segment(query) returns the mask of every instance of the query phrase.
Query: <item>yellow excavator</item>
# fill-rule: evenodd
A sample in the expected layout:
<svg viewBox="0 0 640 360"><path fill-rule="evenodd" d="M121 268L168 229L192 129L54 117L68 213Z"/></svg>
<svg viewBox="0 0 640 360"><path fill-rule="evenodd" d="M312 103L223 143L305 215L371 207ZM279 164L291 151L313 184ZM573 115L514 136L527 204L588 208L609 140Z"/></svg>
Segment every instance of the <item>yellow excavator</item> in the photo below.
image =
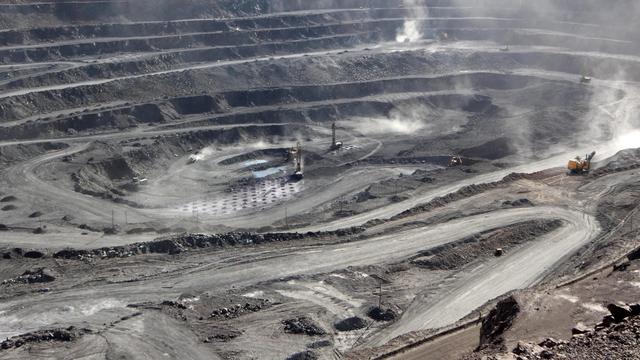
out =
<svg viewBox="0 0 640 360"><path fill-rule="evenodd" d="M453 167L460 166L464 163L462 163L462 158L458 155L452 155L449 162L449 167Z"/></svg>
<svg viewBox="0 0 640 360"><path fill-rule="evenodd" d="M578 156L574 159L569 160L567 167L569 171L569 173L573 175L586 174L591 170L591 161L595 156L596 152L595 151L590 154L587 154L584 159Z"/></svg>

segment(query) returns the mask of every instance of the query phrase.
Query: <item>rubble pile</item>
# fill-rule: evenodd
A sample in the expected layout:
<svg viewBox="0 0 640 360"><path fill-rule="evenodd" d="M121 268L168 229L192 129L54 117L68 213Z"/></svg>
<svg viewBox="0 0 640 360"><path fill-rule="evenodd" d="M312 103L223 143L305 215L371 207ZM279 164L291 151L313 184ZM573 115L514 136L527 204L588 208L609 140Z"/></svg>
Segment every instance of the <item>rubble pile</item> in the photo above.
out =
<svg viewBox="0 0 640 360"><path fill-rule="evenodd" d="M315 360L319 358L317 354L315 352L311 351L304 351L292 355L287 358L287 360Z"/></svg>
<svg viewBox="0 0 640 360"><path fill-rule="evenodd" d="M367 322L363 319L357 316L355 316L340 321L334 324L335 328L339 331L343 332L357 330L365 328L367 326Z"/></svg>
<svg viewBox="0 0 640 360"><path fill-rule="evenodd" d="M235 318L240 316L246 313L255 312L259 311L266 307L270 305L269 299L265 299L260 302L253 304L248 302L242 305L238 304L228 307L224 307L219 309L213 310L209 316L209 318Z"/></svg>
<svg viewBox="0 0 640 360"><path fill-rule="evenodd" d="M299 318L285 320L283 321L284 327L284 332L292 334L303 334L311 336L325 335L327 332L318 325L311 319L307 317L297 317Z"/></svg>
<svg viewBox="0 0 640 360"><path fill-rule="evenodd" d="M17 278L4 280L2 283L3 285L16 284L27 284L42 283L53 282L56 278L51 270L43 268L37 268L39 269L25 271L22 275L18 276Z"/></svg>
<svg viewBox="0 0 640 360"><path fill-rule="evenodd" d="M369 309L367 316L374 320L379 321L393 321L397 319L398 315L393 309L387 309L381 308L376 306Z"/></svg>
<svg viewBox="0 0 640 360"><path fill-rule="evenodd" d="M327 236L335 236L342 237L359 233L365 230L361 227L353 227L330 232L284 233L267 233L263 234L251 233L201 234L183 234L155 240L150 242L136 243L124 246L108 247L90 250L68 249L61 250L53 254L53 258L73 260L81 260L95 258L121 258L150 253L175 255L191 249L214 248L222 248L232 246L241 246L254 245L266 243L291 241L309 239L314 239Z"/></svg>
<svg viewBox="0 0 640 360"><path fill-rule="evenodd" d="M59 342L70 342L91 331L87 329L78 329L73 326L65 329L61 328L46 330L41 330L20 335L10 338L0 343L0 351L14 348L18 348L29 343L50 342L54 341Z"/></svg>
<svg viewBox="0 0 640 360"><path fill-rule="evenodd" d="M509 352L503 348L501 354L482 355L482 359L492 360L503 359L531 360L554 359L588 360L595 359L638 359L640 355L638 351L640 344L640 303L622 305L613 303L606 306L610 313L606 316L593 328L578 323L572 330L572 337L568 340L563 340L548 338L537 344L521 341ZM491 327L491 333L497 333L501 331L501 326ZM482 333L486 333L485 325L490 323L486 319L483 323ZM475 354L464 359L478 359L480 354ZM492 317L496 309L488 316Z"/></svg>

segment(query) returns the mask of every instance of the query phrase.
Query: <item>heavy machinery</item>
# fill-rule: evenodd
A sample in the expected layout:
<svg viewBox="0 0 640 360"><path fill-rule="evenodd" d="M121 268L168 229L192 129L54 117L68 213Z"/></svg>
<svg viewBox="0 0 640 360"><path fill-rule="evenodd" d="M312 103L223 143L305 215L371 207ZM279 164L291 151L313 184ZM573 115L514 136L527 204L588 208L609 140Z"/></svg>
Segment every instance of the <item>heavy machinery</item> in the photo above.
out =
<svg viewBox="0 0 640 360"><path fill-rule="evenodd" d="M302 151L301 147L299 143L297 143L296 147L292 148L291 150L291 154L294 160L294 172L291 177L295 180L302 180L304 176L303 174L302 163Z"/></svg>
<svg viewBox="0 0 640 360"><path fill-rule="evenodd" d="M584 159L578 156L574 159L569 160L567 167L570 174L575 175L584 174L588 173L591 169L591 162L597 152L593 151L592 153L586 155Z"/></svg>
<svg viewBox="0 0 640 360"><path fill-rule="evenodd" d="M584 84L588 84L591 83L592 78L585 75L582 75L580 79L580 83Z"/></svg>
<svg viewBox="0 0 640 360"><path fill-rule="evenodd" d="M449 167L454 167L463 165L462 164L462 158L458 155L452 155L449 163Z"/></svg>
<svg viewBox="0 0 640 360"><path fill-rule="evenodd" d="M343 143L341 142L336 140L336 125L334 121L332 124L332 141L331 145L330 150L339 150L341 147L342 149Z"/></svg>

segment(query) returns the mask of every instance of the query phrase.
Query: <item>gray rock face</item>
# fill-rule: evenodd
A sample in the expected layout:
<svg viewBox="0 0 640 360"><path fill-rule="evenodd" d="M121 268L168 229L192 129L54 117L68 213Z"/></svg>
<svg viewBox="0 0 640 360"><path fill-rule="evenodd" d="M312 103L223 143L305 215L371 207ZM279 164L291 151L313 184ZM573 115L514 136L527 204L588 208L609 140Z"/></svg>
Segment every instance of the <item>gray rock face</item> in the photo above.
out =
<svg viewBox="0 0 640 360"><path fill-rule="evenodd" d="M608 304L607 308L616 321L619 322L632 315L632 311L630 307L628 306L622 306L614 304Z"/></svg>
<svg viewBox="0 0 640 360"><path fill-rule="evenodd" d="M482 322L480 338L480 348L499 343L502 341L502 334L511 327L520 310L520 306L517 301L512 295L498 302L499 303L495 307Z"/></svg>
<svg viewBox="0 0 640 360"><path fill-rule="evenodd" d="M338 322L334 325L337 330L343 332L356 330L361 329L367 326L367 323L360 317L355 316L343 320Z"/></svg>

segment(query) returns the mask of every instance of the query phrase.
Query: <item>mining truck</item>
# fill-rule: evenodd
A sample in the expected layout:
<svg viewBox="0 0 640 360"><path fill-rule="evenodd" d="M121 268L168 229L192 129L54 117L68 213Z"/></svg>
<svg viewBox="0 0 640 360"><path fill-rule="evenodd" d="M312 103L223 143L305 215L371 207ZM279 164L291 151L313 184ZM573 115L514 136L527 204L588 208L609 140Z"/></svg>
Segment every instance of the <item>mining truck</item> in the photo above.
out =
<svg viewBox="0 0 640 360"><path fill-rule="evenodd" d="M569 160L567 167L570 174L574 175L587 174L591 169L591 162L594 157L596 153L595 151L586 155L583 160L579 155L574 159Z"/></svg>
<svg viewBox="0 0 640 360"><path fill-rule="evenodd" d="M589 84L591 82L592 78L585 75L582 75L580 79L580 83L585 84Z"/></svg>

